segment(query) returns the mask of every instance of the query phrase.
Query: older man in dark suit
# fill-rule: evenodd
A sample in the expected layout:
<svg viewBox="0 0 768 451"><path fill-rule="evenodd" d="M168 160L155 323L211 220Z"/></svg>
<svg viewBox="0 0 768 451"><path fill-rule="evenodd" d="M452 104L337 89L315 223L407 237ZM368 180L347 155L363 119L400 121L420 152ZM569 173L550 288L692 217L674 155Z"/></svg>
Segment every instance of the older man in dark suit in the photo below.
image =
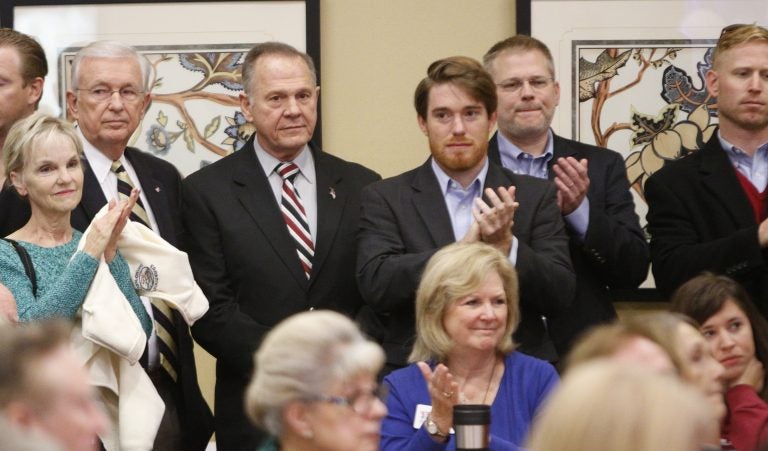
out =
<svg viewBox="0 0 768 451"><path fill-rule="evenodd" d="M496 43L484 56L484 64L496 83L499 100L498 128L489 145L489 158L518 174L525 174L554 181L557 187L557 200L569 237L570 254L577 277L576 296L569 309L562 314L549 318L550 332L561 357L567 354L575 338L590 326L616 318L610 289L635 288L648 276L649 251L635 211L635 206L630 192L623 159L617 152L562 138L551 131L550 126L559 98L559 85L555 78L554 64L549 50L543 42L529 36L517 35Z"/></svg>
<svg viewBox="0 0 768 451"><path fill-rule="evenodd" d="M496 120L496 91L491 78L478 62L466 57L452 57L433 63L416 90L415 101L419 126L428 138L432 157L420 167L370 186L363 193L362 223L358 246L358 280L366 301L378 315L382 328L378 334L387 354L387 370L392 370L405 365L416 332L414 322L414 300L421 273L428 259L441 247L456 241L481 241L496 247L514 263L519 276L522 320L516 336L523 351L539 357L552 360L556 357L541 317L557 314L568 306L572 298L574 283L563 222L557 208L555 187L551 182L514 174L489 161L486 154L488 137Z"/></svg>
<svg viewBox="0 0 768 451"><path fill-rule="evenodd" d="M255 125L256 133L243 149L189 176L184 183L185 221L189 234L188 249L196 279L210 301L210 310L193 328L194 336L217 360L216 403L216 434L218 450L255 450L264 434L249 424L244 411L244 391L253 370L253 355L265 334L281 320L294 313L318 308L335 310L354 316L362 304L354 277L355 236L359 217L360 191L364 186L380 178L377 174L357 164L347 162L309 146L316 123L319 90L311 57L285 44L272 42L256 45L247 55L243 64L243 84L246 92L241 95L241 108L247 119Z"/></svg>

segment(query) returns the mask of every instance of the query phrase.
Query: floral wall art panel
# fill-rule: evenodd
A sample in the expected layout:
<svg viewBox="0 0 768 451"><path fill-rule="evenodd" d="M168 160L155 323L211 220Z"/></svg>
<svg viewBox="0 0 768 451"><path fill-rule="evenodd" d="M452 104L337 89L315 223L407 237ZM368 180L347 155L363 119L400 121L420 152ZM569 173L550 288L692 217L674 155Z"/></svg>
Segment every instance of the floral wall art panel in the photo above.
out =
<svg viewBox="0 0 768 451"><path fill-rule="evenodd" d="M711 52L723 27L733 23L768 23L768 2L761 0L680 0L595 0L587 1L531 0L531 34L544 41L552 51L561 90L560 103L552 125L557 134L618 151L624 158L637 212L644 227L647 207L643 194L643 186L648 177L668 162L696 151L714 134L717 122L717 100L707 93L704 81L706 72L711 68ZM654 287L650 276L642 288Z"/></svg>

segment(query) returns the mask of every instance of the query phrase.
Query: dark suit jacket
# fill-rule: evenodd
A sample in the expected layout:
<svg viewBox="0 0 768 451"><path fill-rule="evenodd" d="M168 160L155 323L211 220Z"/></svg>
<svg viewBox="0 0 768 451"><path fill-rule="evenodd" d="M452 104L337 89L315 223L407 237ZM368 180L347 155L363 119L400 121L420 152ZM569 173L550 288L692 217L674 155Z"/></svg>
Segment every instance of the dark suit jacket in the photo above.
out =
<svg viewBox="0 0 768 451"><path fill-rule="evenodd" d="M390 365L404 365L411 350L415 335L414 299L421 274L428 260L438 249L455 241L449 214L431 163L428 159L422 166L395 177L371 185L363 191L361 228L359 236L357 274L359 286L367 303L383 318L386 334L380 338ZM520 286L521 322L515 335L521 350L541 358L553 359L551 345L540 317L554 315L564 310L572 300L575 280L567 250L568 240L556 202L556 191L552 182L514 174L491 162L483 188L517 186L516 199L519 204L515 217L513 232L519 243L516 267Z"/></svg>
<svg viewBox="0 0 768 451"><path fill-rule="evenodd" d="M621 155L613 151L567 139L553 134L553 157L550 162L549 179L555 179L551 166L558 158L572 157L578 160L587 159L590 183L587 195L589 202L589 222L584 242L568 227L570 255L576 275L576 298L564 314L550 318L550 333L560 356L566 355L577 336L590 326L613 320L616 316L609 289L635 288L648 276L649 250L636 213L627 178L625 165ZM489 159L501 165L497 133L489 143Z"/></svg>
<svg viewBox="0 0 768 451"><path fill-rule="evenodd" d="M24 226L29 219L30 213L30 208L27 200L20 197L12 186L3 186L0 192L0 237L5 237L9 235Z"/></svg>
<svg viewBox="0 0 768 451"><path fill-rule="evenodd" d="M290 315L313 308L332 309L353 316L363 304L354 277L355 235L358 225L361 188L381 177L358 164L350 163L318 150L313 150L316 171L318 225L311 279L307 280L299 263L294 242L290 236L267 178L255 154L252 139L243 149L190 175L184 182L184 220L189 235L188 248L195 276L211 305L210 311L192 328L195 339L217 359L216 404L216 428L217 444L220 450L256 450L261 435L251 426L244 413L244 391L253 370L253 356L263 337L276 324Z"/></svg>
<svg viewBox="0 0 768 451"><path fill-rule="evenodd" d="M157 222L162 238L177 247L182 240L183 232L181 217L181 177L178 171L171 163L134 148L128 147L124 154L133 167ZM185 441L185 449L194 450L204 450L212 434L213 428L213 421L211 412L202 396L198 385L192 340L187 326L180 314L174 311L175 338L178 350L178 358L181 366L179 379L182 400L179 406L181 426ZM79 205L71 213L71 224L76 229L82 231L86 229L95 215L107 202L99 183L87 161L85 160L83 196ZM26 224L30 215L29 203L19 200L0 206L9 217L8 222Z"/></svg>
<svg viewBox="0 0 768 451"><path fill-rule="evenodd" d="M645 193L649 206L647 218L651 241L652 268L657 286L665 294L669 295L681 284L705 270L729 276L741 283L750 293L763 314L768 314L768 253L759 246L756 220L750 204L738 180L733 166L721 146L715 133L702 149L680 160L668 163L646 181Z"/></svg>

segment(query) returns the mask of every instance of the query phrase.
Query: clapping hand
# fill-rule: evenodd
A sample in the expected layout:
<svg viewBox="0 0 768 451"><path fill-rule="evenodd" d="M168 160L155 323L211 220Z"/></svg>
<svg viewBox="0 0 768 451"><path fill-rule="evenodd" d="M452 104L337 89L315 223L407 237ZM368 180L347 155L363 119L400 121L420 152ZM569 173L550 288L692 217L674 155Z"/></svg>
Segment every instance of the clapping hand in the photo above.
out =
<svg viewBox="0 0 768 451"><path fill-rule="evenodd" d="M519 204L515 200L516 187L512 186L508 188L499 187L496 192L490 188L486 188L485 193L490 205L480 198L475 199L475 205L473 209L474 223L479 240L495 247L506 255L510 252L513 236L514 214ZM474 231L470 227L470 232Z"/></svg>
<svg viewBox="0 0 768 451"><path fill-rule="evenodd" d="M428 390L432 400L432 405L431 418L437 425L440 431L447 433L452 427L453 417L453 406L459 403L459 388L458 383L453 380L453 376L445 365L439 363L433 371L426 362L418 362L417 364L427 384Z"/></svg>
<svg viewBox="0 0 768 451"><path fill-rule="evenodd" d="M109 263L114 259L117 249L117 241L139 196L139 189L133 189L131 193L130 197L119 202L112 200L109 203L107 214L93 220L91 224L91 230L86 238L86 243L83 250L88 254L97 259L103 254L105 259Z"/></svg>
<svg viewBox="0 0 768 451"><path fill-rule="evenodd" d="M576 210L583 201L587 193L590 182L588 175L588 159L577 160L571 156L566 158L559 158L556 163L552 165L555 176L554 181L558 190L557 195L558 204L562 215L567 215Z"/></svg>

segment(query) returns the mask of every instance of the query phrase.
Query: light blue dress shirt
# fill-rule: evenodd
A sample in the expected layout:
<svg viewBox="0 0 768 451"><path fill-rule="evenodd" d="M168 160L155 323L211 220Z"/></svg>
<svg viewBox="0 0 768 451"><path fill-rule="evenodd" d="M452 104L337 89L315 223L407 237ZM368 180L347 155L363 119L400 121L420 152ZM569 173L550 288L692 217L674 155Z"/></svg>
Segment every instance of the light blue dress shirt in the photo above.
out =
<svg viewBox="0 0 768 451"><path fill-rule="evenodd" d="M501 161L503 166L517 174L527 175L542 179L549 179L549 170L548 166L553 157L553 133L549 129L547 143L544 154L536 157L525 152L510 141L501 133L497 133L498 143ZM563 217L566 223L577 235L583 243L586 236L589 222L589 199L585 196L580 205L573 212Z"/></svg>
<svg viewBox="0 0 768 451"><path fill-rule="evenodd" d="M470 185L466 188L446 174L435 161L431 158L431 166L436 177L450 217L455 240L459 242L466 234L474 219L472 212L474 205L474 199L482 197L483 183L488 172L489 162L487 157L482 168ZM517 239L513 236L512 244L508 258L512 264L516 264L516 260L518 244Z"/></svg>
<svg viewBox="0 0 768 451"><path fill-rule="evenodd" d="M735 168L751 182L758 192L763 192L768 184L768 141L758 148L753 156L740 149L723 138L718 129L718 138L729 159Z"/></svg>

